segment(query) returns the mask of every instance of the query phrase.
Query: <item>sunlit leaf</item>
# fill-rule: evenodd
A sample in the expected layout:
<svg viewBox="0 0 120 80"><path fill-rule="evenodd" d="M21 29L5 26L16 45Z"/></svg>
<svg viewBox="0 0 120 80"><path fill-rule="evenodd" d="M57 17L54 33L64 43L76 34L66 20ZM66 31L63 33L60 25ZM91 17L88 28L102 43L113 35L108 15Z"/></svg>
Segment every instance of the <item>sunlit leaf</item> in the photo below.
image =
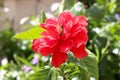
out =
<svg viewBox="0 0 120 80"><path fill-rule="evenodd" d="M12 40L14 38L19 39L30 40L38 38L42 37L40 36L42 35L40 35L42 31L43 33L43 28L36 26L38 27L34 27L27 31L20 33L19 33L12 37Z"/></svg>
<svg viewBox="0 0 120 80"><path fill-rule="evenodd" d="M111 13L114 13L115 10L117 5L115 2L110 2L109 5L109 9Z"/></svg>
<svg viewBox="0 0 120 80"><path fill-rule="evenodd" d="M9 67L11 65L7 64L6 65L0 66L0 70L4 70L4 69Z"/></svg>
<svg viewBox="0 0 120 80"><path fill-rule="evenodd" d="M108 4L108 0L96 0L97 3L102 5L106 5L107 2Z"/></svg>

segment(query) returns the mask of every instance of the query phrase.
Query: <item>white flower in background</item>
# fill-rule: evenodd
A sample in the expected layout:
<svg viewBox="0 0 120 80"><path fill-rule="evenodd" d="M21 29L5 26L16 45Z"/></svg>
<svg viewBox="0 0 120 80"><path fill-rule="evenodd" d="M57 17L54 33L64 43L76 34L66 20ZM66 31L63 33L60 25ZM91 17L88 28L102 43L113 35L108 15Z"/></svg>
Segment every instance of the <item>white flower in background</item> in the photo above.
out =
<svg viewBox="0 0 120 80"><path fill-rule="evenodd" d="M45 69L50 68L50 66L46 66L48 65L44 66Z"/></svg>
<svg viewBox="0 0 120 80"><path fill-rule="evenodd" d="M97 33L98 35L100 32L100 28L93 28L93 31Z"/></svg>
<svg viewBox="0 0 120 80"><path fill-rule="evenodd" d="M5 75L7 72L7 70L1 70L0 72L0 76Z"/></svg>
<svg viewBox="0 0 120 80"><path fill-rule="evenodd" d="M20 80L20 75L21 75L20 71L15 70L11 70L10 72L9 70L7 74L5 74L5 77L10 78L8 77L16 78L16 80ZM9 80L7 79L6 79L4 80Z"/></svg>
<svg viewBox="0 0 120 80"><path fill-rule="evenodd" d="M34 27L34 25L39 25L40 23L39 17L38 15L35 19L30 21L30 25L31 23Z"/></svg>
<svg viewBox="0 0 120 80"><path fill-rule="evenodd" d="M52 18L50 17L54 18L53 14L49 12L46 12L46 17L48 18Z"/></svg>
<svg viewBox="0 0 120 80"><path fill-rule="evenodd" d="M91 77L90 76L90 80L95 80L95 78Z"/></svg>
<svg viewBox="0 0 120 80"><path fill-rule="evenodd" d="M1 61L1 65L3 66L7 64L8 63L8 59L7 58L3 58Z"/></svg>
<svg viewBox="0 0 120 80"><path fill-rule="evenodd" d="M27 17L25 17L20 20L20 24L23 24L28 20L30 19Z"/></svg>
<svg viewBox="0 0 120 80"><path fill-rule="evenodd" d="M24 44L28 44L28 41L27 40L23 40L22 43Z"/></svg>
<svg viewBox="0 0 120 80"><path fill-rule="evenodd" d="M18 72L17 71L13 71L12 74L13 79L14 78L18 76Z"/></svg>
<svg viewBox="0 0 120 80"><path fill-rule="evenodd" d="M26 50L27 48L27 47L23 45L24 46L21 46L22 51L23 50Z"/></svg>
<svg viewBox="0 0 120 80"><path fill-rule="evenodd" d="M57 10L58 6L59 8L60 3L56 2L55 4L54 2L50 8L51 8L51 11L53 11Z"/></svg>
<svg viewBox="0 0 120 80"><path fill-rule="evenodd" d="M77 79L79 78L76 77L72 78L72 80L79 80Z"/></svg>
<svg viewBox="0 0 120 80"><path fill-rule="evenodd" d="M49 58L45 56L43 56L42 59L43 62L47 62ZM50 58L50 60L51 60L51 59Z"/></svg>
<svg viewBox="0 0 120 80"><path fill-rule="evenodd" d="M4 13L5 12L7 13L11 11L10 10L8 7L5 7L4 9Z"/></svg>
<svg viewBox="0 0 120 80"><path fill-rule="evenodd" d="M63 77L62 76L58 76L58 80L63 80Z"/></svg>
<svg viewBox="0 0 120 80"><path fill-rule="evenodd" d="M20 76L16 76L18 77L15 79L20 80Z"/></svg>
<svg viewBox="0 0 120 80"><path fill-rule="evenodd" d="M5 80L5 77L4 77L7 72L7 70L0 70L0 80Z"/></svg>
<svg viewBox="0 0 120 80"><path fill-rule="evenodd" d="M113 51L113 55L114 54L118 55L119 54L119 50L120 49L117 48L113 49L112 53Z"/></svg>
<svg viewBox="0 0 120 80"><path fill-rule="evenodd" d="M34 74L36 72L32 70L29 72L29 75Z"/></svg>

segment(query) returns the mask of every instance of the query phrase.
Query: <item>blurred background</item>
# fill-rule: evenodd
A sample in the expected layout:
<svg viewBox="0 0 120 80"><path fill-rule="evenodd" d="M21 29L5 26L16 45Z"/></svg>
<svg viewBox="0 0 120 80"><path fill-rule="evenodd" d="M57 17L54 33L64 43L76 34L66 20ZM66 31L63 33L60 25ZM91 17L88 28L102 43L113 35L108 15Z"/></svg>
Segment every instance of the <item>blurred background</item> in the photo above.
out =
<svg viewBox="0 0 120 80"><path fill-rule="evenodd" d="M59 0L48 0L50 1L42 0L0 0L1 10L0 8L1 13L0 24L0 30L6 29L5 25L6 21L6 20L11 23L11 24L15 31L19 31L21 30L20 23L21 23L20 20L25 17L36 15L38 15L42 9L43 10L44 10L48 12L51 12L50 7L51 7L53 3L57 3L61 1Z"/></svg>
<svg viewBox="0 0 120 80"><path fill-rule="evenodd" d="M33 74L35 70L41 66L44 66L49 64L49 57L41 57L41 55L35 54L31 49L31 41L25 40L18 40L12 39L11 41L11 37L17 33L28 30L29 29L40 24L41 14L42 10L43 12L44 10L47 17L51 17L56 16L64 10L68 10L74 14L75 15L85 15L87 18L89 25L87 26L89 38L89 40L86 47L97 56L96 58L99 63L99 80L120 80L120 0L0 0L0 80L28 80L28 77Z"/></svg>

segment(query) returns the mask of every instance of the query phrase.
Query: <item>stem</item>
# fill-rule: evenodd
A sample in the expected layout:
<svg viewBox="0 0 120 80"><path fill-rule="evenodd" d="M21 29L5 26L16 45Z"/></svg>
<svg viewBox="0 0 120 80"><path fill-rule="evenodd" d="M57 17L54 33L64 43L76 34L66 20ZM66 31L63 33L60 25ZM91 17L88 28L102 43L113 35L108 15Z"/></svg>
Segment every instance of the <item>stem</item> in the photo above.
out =
<svg viewBox="0 0 120 80"><path fill-rule="evenodd" d="M67 80L66 74L64 72L64 68L66 66L63 66L62 68L61 66L59 73L63 76L63 80Z"/></svg>
<svg viewBox="0 0 120 80"><path fill-rule="evenodd" d="M66 76L64 72L64 69L62 67L61 72L62 70L62 75L64 80L67 80Z"/></svg>
<svg viewBox="0 0 120 80"><path fill-rule="evenodd" d="M71 72L66 72L65 75L67 75L73 73L75 71L69 71Z"/></svg>
<svg viewBox="0 0 120 80"><path fill-rule="evenodd" d="M63 78L64 80L68 80L67 79L64 75Z"/></svg>

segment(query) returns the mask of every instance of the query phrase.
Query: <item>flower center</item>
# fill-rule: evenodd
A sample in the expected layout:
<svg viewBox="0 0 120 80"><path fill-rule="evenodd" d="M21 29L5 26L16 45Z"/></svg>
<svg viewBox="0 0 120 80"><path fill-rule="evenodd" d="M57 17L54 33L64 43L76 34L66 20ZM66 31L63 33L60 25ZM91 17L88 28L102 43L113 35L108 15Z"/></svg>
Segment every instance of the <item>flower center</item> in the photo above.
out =
<svg viewBox="0 0 120 80"><path fill-rule="evenodd" d="M58 23L57 28L58 32L59 30L60 36L62 36L63 30L63 26L60 26Z"/></svg>

